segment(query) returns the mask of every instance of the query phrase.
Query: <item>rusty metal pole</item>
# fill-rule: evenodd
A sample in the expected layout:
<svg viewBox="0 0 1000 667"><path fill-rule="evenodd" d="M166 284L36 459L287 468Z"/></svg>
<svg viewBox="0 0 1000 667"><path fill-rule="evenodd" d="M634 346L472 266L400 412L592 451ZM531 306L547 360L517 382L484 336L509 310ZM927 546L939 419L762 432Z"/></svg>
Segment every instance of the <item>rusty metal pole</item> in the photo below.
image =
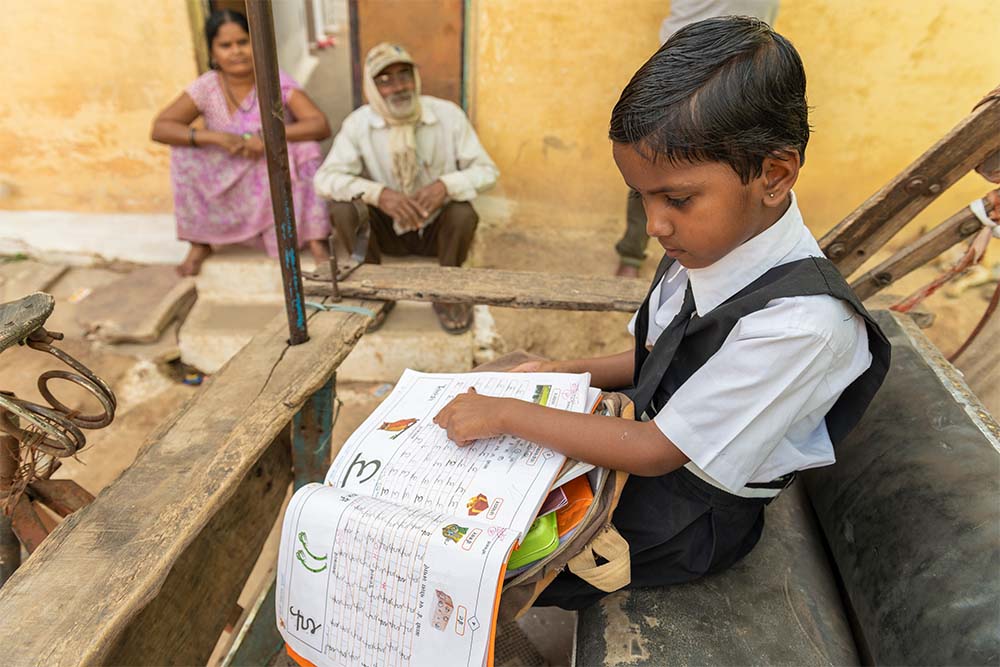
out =
<svg viewBox="0 0 1000 667"><path fill-rule="evenodd" d="M13 531L11 517L0 511L0 587L4 584L17 569L21 562L21 544ZM0 434L0 502L6 503L19 463L19 443L17 439L5 434ZM11 416L0 410L0 419L9 419Z"/></svg>
<svg viewBox="0 0 1000 667"><path fill-rule="evenodd" d="M272 203L290 335L289 344L294 345L305 343L308 339L304 298L298 248L284 121L284 114L281 96L271 4L269 0L247 0L246 5L253 52L253 59Z"/></svg>

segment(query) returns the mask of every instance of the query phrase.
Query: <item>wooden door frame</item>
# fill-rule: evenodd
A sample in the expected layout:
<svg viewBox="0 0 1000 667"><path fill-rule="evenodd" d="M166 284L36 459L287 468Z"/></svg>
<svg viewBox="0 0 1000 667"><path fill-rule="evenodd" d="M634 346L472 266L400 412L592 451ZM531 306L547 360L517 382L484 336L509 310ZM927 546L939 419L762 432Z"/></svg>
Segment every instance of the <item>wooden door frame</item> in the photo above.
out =
<svg viewBox="0 0 1000 667"><path fill-rule="evenodd" d="M358 0L348 0L349 37L351 48L351 69L352 103L354 110L363 105L362 80L362 57L360 45L360 28L358 18ZM468 112L468 98L467 83L469 79L468 56L470 52L468 21L471 14L471 0L462 0L461 31L459 42L459 65L459 101L462 108Z"/></svg>

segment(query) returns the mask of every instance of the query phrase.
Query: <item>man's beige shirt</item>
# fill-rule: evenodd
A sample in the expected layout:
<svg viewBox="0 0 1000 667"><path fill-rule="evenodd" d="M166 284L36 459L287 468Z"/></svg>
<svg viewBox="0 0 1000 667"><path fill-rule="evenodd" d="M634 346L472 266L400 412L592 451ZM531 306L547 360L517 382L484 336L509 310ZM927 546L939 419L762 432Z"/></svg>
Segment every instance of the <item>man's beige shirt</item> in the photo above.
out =
<svg viewBox="0 0 1000 667"><path fill-rule="evenodd" d="M495 184L500 172L480 143L463 110L452 102L428 96L421 96L422 116L416 128L417 154L421 168L415 185L418 189L440 179L446 187L449 199L453 201L469 201ZM360 194L365 203L376 206L383 187L401 190L392 173L392 163L388 145L389 126L368 104L353 112L345 119L328 155L314 178L315 188L321 196L337 201L349 201Z"/></svg>

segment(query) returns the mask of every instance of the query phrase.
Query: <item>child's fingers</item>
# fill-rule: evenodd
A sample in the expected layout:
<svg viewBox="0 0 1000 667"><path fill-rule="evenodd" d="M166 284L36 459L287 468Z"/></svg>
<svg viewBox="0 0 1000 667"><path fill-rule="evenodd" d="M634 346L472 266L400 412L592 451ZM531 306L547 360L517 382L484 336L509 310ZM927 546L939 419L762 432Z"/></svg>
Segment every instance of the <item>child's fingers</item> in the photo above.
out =
<svg viewBox="0 0 1000 667"><path fill-rule="evenodd" d="M519 364L512 368L510 372L535 372L539 369L541 362L537 361L530 361Z"/></svg>

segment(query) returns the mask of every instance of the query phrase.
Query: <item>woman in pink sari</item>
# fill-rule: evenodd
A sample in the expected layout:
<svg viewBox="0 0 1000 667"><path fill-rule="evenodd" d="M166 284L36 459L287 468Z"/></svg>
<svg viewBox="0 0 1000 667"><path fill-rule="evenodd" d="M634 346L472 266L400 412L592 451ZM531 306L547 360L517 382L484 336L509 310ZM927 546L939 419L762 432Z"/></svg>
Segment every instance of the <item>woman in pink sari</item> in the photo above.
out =
<svg viewBox="0 0 1000 667"><path fill-rule="evenodd" d="M262 247L273 257L278 255L264 150L247 20L242 14L227 10L213 13L206 22L205 29L212 69L195 80L184 92L158 115L153 125L152 140L171 146L171 169L179 239L191 242L191 249L177 271L183 275L196 275L215 245L245 243ZM328 259L326 242L331 230L325 202L315 194L312 181L322 157L317 141L330 137L330 128L324 115L292 78L281 72L280 80L298 240L301 246L308 245L317 264ZM204 129L191 125L200 116L204 121Z"/></svg>

